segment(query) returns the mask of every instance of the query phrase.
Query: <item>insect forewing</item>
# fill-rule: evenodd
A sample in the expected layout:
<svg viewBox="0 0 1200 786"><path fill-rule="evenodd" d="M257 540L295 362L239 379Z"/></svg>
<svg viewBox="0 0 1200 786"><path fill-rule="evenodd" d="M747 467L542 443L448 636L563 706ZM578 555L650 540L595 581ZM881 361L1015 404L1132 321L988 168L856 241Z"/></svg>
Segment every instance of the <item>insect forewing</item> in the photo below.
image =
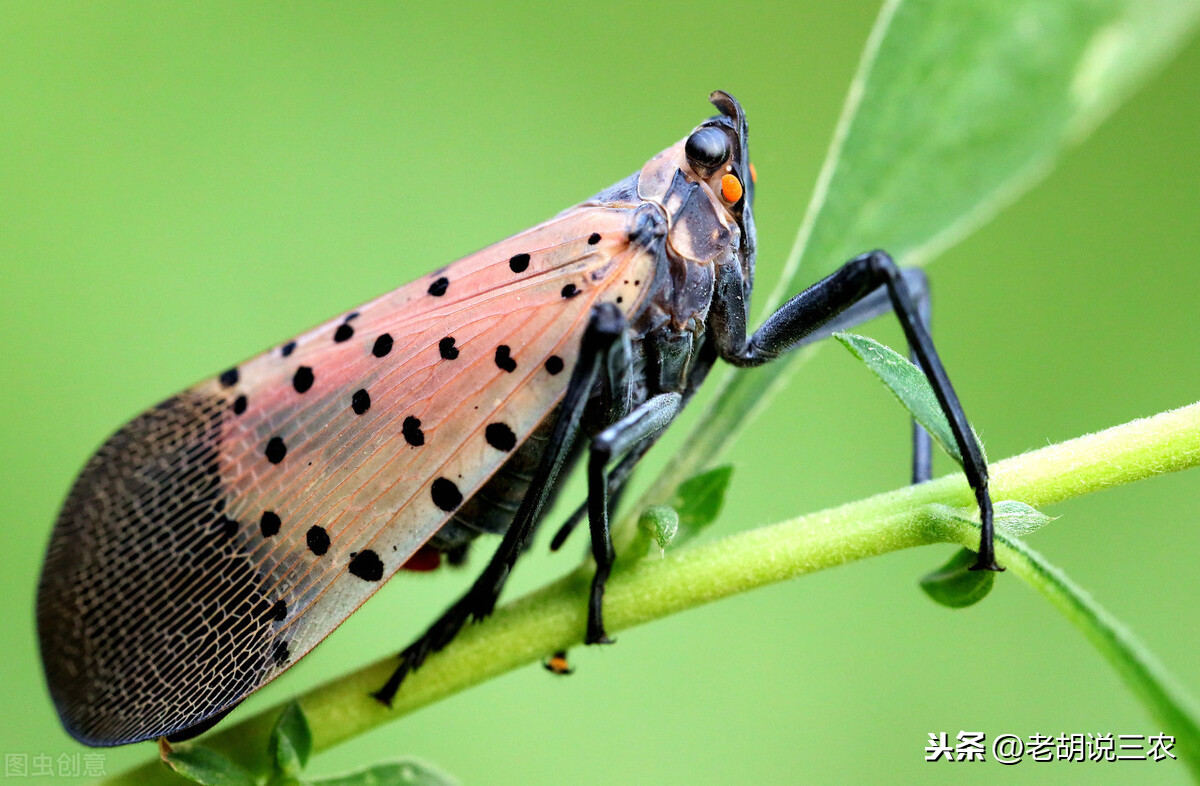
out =
<svg viewBox="0 0 1200 786"><path fill-rule="evenodd" d="M68 496L54 529L39 589L38 632L51 692L68 731L90 745L113 745L174 733L216 715L280 673L332 631L430 538L553 410L565 390L592 305L607 300L628 313L637 308L655 274L654 256L630 239L634 206L585 203L533 229L476 253L168 400L122 427L88 462Z"/></svg>

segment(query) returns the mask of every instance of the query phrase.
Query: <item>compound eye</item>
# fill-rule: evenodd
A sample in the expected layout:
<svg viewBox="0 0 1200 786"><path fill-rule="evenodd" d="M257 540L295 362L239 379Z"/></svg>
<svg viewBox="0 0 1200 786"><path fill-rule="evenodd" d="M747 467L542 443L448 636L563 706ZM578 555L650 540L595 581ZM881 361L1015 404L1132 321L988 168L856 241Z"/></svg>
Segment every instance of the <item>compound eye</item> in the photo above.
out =
<svg viewBox="0 0 1200 786"><path fill-rule="evenodd" d="M706 175L724 163L730 155L729 142L725 133L719 129L711 126L698 129L687 140L685 144L685 153L690 164L700 173Z"/></svg>

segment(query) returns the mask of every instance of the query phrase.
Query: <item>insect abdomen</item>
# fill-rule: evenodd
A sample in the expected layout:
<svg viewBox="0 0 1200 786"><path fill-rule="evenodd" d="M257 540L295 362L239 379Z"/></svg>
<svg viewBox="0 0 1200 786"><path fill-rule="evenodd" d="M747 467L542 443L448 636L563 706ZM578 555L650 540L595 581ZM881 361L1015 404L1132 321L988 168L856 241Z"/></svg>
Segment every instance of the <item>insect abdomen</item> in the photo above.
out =
<svg viewBox="0 0 1200 786"><path fill-rule="evenodd" d="M479 535L484 533L501 534L507 530L528 490L530 481L545 449L555 414L539 425L520 445L516 446L513 454L496 472L479 491L463 503L453 516L431 539L430 544L439 551L452 552L462 548ZM497 440L504 440L502 447L508 446L509 435L502 433L493 436Z"/></svg>

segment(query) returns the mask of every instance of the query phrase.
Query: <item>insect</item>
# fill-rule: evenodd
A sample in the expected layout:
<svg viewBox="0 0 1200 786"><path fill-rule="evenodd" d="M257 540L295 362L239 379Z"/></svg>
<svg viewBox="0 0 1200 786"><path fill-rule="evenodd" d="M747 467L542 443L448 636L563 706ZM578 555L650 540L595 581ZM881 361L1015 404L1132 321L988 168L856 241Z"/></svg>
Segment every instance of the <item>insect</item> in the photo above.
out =
<svg viewBox="0 0 1200 786"><path fill-rule="evenodd" d="M865 253L792 299L748 337L747 318L755 264L754 187L743 109L720 90L709 97L719 112L629 177L548 221L488 247L184 391L136 417L111 436L85 465L63 504L50 542L39 586L36 623L52 699L69 733L89 745L113 745L160 737L184 739L210 727L241 700L297 662L403 566L428 569L444 554L457 559L480 532L503 533L499 547L468 591L402 653L395 674L374 695L389 704L405 675L454 638L467 621L487 617L566 468L586 453L587 515L596 570L588 602L587 643L604 643L603 593L614 560L608 509L637 462L687 402L719 357L736 366L755 366L846 326L893 310L952 427L982 514L978 568L995 569L986 465L927 331L927 283L920 272L900 270L884 252ZM929 477L928 437L917 431L915 479Z"/></svg>

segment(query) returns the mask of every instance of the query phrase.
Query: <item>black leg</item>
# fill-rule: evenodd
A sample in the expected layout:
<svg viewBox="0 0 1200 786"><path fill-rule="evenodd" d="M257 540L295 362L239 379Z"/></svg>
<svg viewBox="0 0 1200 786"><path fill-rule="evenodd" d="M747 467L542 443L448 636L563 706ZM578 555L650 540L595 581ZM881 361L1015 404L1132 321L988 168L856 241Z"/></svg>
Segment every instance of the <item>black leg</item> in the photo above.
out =
<svg viewBox="0 0 1200 786"><path fill-rule="evenodd" d="M556 532L552 539L550 546L550 551L557 551L566 541L578 525L588 513L588 504L586 500L581 504L575 510L560 527ZM610 497L616 494L618 490L613 488L610 484L609 492Z"/></svg>
<svg viewBox="0 0 1200 786"><path fill-rule="evenodd" d="M932 438L914 418L912 422L912 481L913 485L929 481L932 477ZM919 289L910 285L909 289L917 305L919 321L928 335L932 336L931 320L932 314L930 293L928 283L923 271L902 271L906 274L912 272L918 273L921 285ZM922 366L914 345L910 341L909 348L910 361L928 375L928 371ZM905 275L905 283L909 284L908 275Z"/></svg>
<svg viewBox="0 0 1200 786"><path fill-rule="evenodd" d="M964 459L964 472L977 500L981 521L981 539L978 557L973 569L1001 570L994 560L992 503L988 492L986 464L961 405L937 354L917 301L912 295L901 271L885 252L874 251L850 261L837 271L793 298L777 311L747 340L745 332L746 307L744 291L740 276L727 274L718 281L718 296L713 321L718 330L716 338L722 357L732 364L745 367L761 365L810 340L827 334L829 326L839 324L846 314L854 311L878 289L883 288L903 329L917 364L926 373Z"/></svg>
<svg viewBox="0 0 1200 786"><path fill-rule="evenodd" d="M653 446L661 435L661 431L649 435L632 446L620 461L608 473L609 512L615 511L637 464ZM717 356L717 352L712 342L705 342L690 358L691 369L686 386L682 394L679 409L681 410L707 376ZM588 511L588 504L586 500L567 519L553 537L550 546L551 551L558 551ZM660 358L665 354L669 357L672 349L659 347L657 351ZM884 300L880 313L890 309L890 305ZM620 418L613 418L612 423Z"/></svg>
<svg viewBox="0 0 1200 786"><path fill-rule="evenodd" d="M609 523L609 478L608 465L612 460L659 433L669 425L681 409L682 397L677 393L666 393L649 399L625 417L602 432L591 443L588 468L588 514L596 570L590 592L586 644L610 643L603 626L602 603L604 589L615 558Z"/></svg>
<svg viewBox="0 0 1200 786"><path fill-rule="evenodd" d="M640 460L658 439L656 434L635 445L618 463L609 473L608 486L610 512L617 509L621 498L626 488L626 484ZM559 550L588 512L588 503L585 499L572 513L556 532L550 544L550 551Z"/></svg>
<svg viewBox="0 0 1200 786"><path fill-rule="evenodd" d="M536 524L579 431L581 418L598 376L606 364L611 349L625 338L626 326L622 314L612 304L601 304L594 309L582 340L579 358L571 378L545 451L524 498L494 555L470 589L412 644L400 654L400 663L385 684L372 695L380 702L389 706L405 676L424 662L428 655L445 647L470 619L480 620L491 613L508 576Z"/></svg>
<svg viewBox="0 0 1200 786"><path fill-rule="evenodd" d="M790 348L794 349L827 338L834 333L850 329L893 310L892 302L886 285L876 288L857 302L848 307L828 322L813 331ZM912 483L917 484L930 480L932 476L932 438L914 419L912 430ZM917 313L928 334L931 326L931 310L929 283L924 271L914 268L900 269L900 275L917 307ZM917 366L922 367L915 349L910 342L909 349L910 360Z"/></svg>

